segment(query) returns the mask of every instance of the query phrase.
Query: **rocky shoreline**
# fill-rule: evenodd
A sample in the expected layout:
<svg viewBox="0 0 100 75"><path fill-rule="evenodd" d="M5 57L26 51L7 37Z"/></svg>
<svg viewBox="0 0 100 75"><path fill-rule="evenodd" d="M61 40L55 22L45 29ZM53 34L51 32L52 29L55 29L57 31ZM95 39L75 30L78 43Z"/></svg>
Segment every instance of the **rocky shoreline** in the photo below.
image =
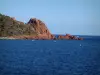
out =
<svg viewBox="0 0 100 75"><path fill-rule="evenodd" d="M65 36L61 35L58 35L58 37L54 36L56 35L51 34L47 27L46 26L42 21L35 18L31 18L28 23L29 24L31 25L38 34L37 36L22 36L19 38L24 39L28 39L41 40L83 40L83 38L80 38L69 34L63 35Z"/></svg>
<svg viewBox="0 0 100 75"><path fill-rule="evenodd" d="M20 36L16 36L4 37L0 37L0 40L5 39L6 39L10 40L8 39L13 40L19 39L30 40L83 40L83 38L78 38L78 37L67 34L65 36L61 35L58 35L58 37L53 36L53 38L49 38L46 36L41 36L43 35L39 36L40 35L36 36L26 36L28 35Z"/></svg>
<svg viewBox="0 0 100 75"><path fill-rule="evenodd" d="M0 21L0 26L1 24L0 29L0 39L26 39L41 40L83 40L83 38L80 38L69 34L63 35L58 35L58 37L57 37L50 32L48 28L47 28L45 23L44 22L40 20L35 18L31 18L27 23L25 23L18 21L14 18L7 16L5 16L1 14Z"/></svg>

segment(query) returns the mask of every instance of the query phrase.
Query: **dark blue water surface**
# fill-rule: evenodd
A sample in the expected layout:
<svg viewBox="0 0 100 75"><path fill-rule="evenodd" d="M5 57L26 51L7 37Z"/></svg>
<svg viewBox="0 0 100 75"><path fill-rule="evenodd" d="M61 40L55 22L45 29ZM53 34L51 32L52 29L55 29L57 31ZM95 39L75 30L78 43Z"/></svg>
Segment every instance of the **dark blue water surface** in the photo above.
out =
<svg viewBox="0 0 100 75"><path fill-rule="evenodd" d="M58 41L50 40L34 40L36 41L28 40L0 40L0 75L100 75L100 40L96 40L96 39L94 40L84 40L80 41L76 40L56 40Z"/></svg>

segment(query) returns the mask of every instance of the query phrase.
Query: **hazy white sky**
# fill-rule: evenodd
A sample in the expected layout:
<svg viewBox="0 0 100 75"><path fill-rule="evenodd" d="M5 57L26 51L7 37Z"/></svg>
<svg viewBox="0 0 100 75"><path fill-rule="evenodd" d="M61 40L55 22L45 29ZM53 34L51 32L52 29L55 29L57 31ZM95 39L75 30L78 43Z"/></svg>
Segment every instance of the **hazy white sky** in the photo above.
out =
<svg viewBox="0 0 100 75"><path fill-rule="evenodd" d="M28 22L29 19L33 17L35 17L44 21L51 32L51 33L56 34L63 34L67 33L71 34L92 35L100 35L100 0L0 0L0 13L11 16L12 17L16 17L16 19L24 22Z"/></svg>

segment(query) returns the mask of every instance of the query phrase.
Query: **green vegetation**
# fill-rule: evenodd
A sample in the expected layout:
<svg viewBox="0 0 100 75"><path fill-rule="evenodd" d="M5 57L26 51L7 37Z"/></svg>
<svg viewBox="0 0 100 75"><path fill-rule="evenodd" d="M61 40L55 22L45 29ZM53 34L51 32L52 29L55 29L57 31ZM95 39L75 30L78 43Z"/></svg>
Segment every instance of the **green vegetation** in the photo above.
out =
<svg viewBox="0 0 100 75"><path fill-rule="evenodd" d="M36 35L36 32L35 32L33 27L31 25L25 24L22 22L14 20L15 19L8 16L0 14L0 37L13 36L17 35L15 36L19 35Z"/></svg>

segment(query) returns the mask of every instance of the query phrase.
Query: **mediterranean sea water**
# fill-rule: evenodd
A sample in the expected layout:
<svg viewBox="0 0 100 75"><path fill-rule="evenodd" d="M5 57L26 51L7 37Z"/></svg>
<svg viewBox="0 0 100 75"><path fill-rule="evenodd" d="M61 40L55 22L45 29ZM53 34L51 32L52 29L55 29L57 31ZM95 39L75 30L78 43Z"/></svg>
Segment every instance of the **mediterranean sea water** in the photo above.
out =
<svg viewBox="0 0 100 75"><path fill-rule="evenodd" d="M83 40L0 40L0 75L100 75L100 37L96 37L84 36L85 39Z"/></svg>

